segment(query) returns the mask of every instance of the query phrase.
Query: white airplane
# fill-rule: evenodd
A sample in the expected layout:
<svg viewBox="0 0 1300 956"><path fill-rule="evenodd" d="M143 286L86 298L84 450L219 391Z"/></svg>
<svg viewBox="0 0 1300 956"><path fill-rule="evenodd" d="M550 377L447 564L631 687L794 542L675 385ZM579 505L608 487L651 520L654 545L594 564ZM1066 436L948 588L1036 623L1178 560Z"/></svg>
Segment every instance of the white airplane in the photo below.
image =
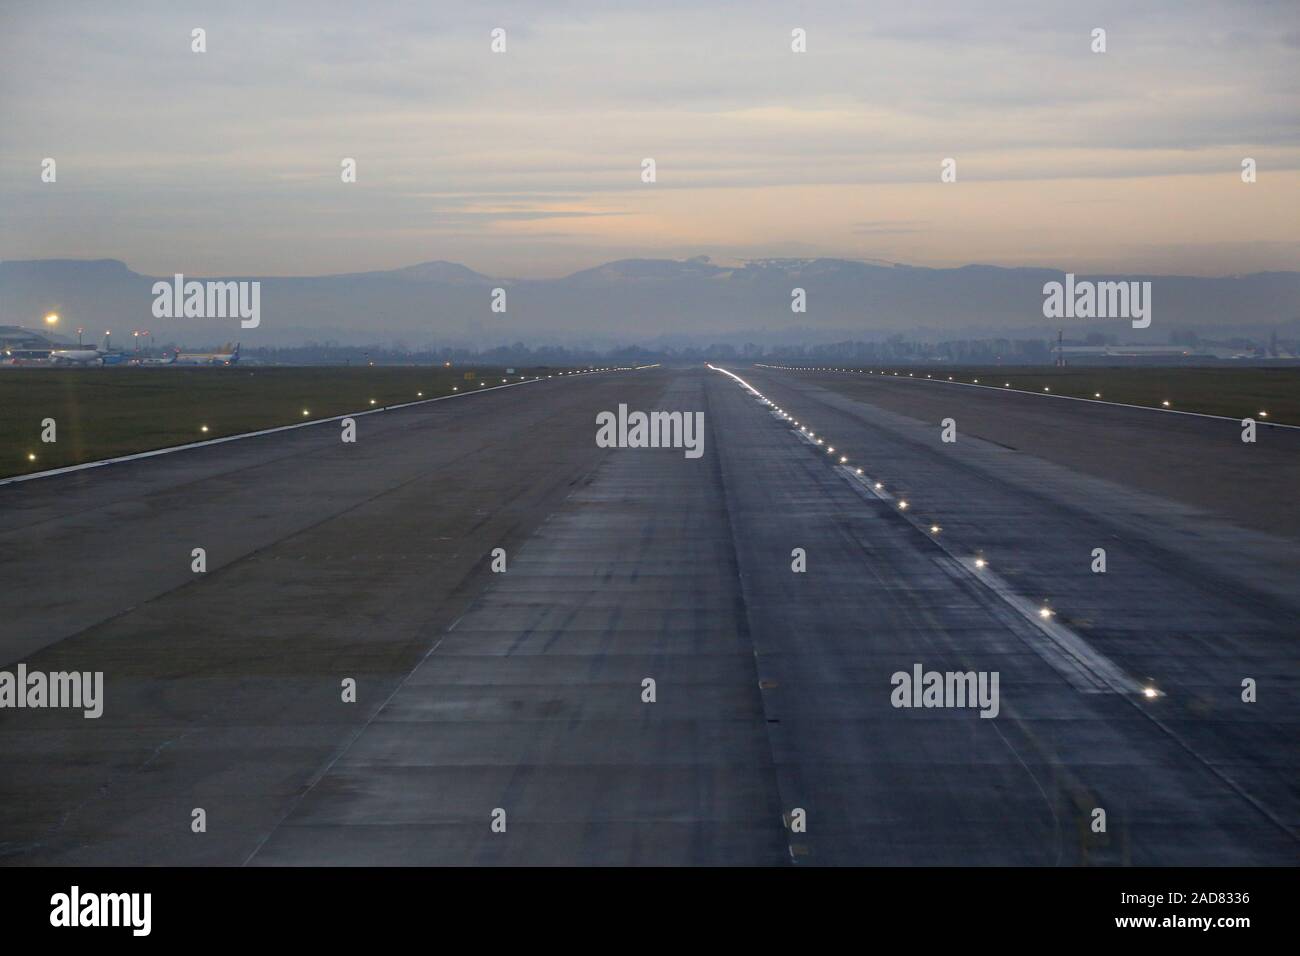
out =
<svg viewBox="0 0 1300 956"><path fill-rule="evenodd" d="M102 348L84 347L51 350L48 357L48 364L55 366L101 366L123 364L127 358L124 354L109 351L107 336Z"/></svg>

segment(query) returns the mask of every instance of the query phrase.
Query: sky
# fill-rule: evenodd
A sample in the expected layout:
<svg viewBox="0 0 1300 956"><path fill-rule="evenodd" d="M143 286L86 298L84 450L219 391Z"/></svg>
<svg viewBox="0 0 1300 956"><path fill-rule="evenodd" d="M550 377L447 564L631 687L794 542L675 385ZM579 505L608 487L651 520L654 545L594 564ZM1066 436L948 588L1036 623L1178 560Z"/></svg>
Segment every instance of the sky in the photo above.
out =
<svg viewBox="0 0 1300 956"><path fill-rule="evenodd" d="M115 258L152 275L313 275L386 269L445 258L497 277L548 277L627 257L844 257L934 266L1031 265L1081 272L1219 275L1300 268L1300 3L1101 2L851 2L461 3L35 2L5 0L0 12L0 258ZM342 159L356 159L357 182L341 182ZM1256 160L1258 181L1242 183L1241 162ZM195 27L206 30L207 52L190 51ZM956 183L939 180L945 158L956 160ZM506 52L491 52L492 29L505 29ZM1106 53L1092 52L1094 27L1106 29ZM40 181L46 157L56 160L56 183ZM644 158L656 160L656 182L641 182ZM807 53L790 49L795 28L806 31Z"/></svg>

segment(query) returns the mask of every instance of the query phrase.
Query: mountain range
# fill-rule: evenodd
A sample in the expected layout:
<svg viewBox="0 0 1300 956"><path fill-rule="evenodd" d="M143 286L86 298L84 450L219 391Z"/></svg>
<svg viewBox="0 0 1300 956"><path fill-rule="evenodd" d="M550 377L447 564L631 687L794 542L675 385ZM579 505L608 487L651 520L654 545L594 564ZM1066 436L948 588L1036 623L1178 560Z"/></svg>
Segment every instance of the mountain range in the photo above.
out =
<svg viewBox="0 0 1300 956"><path fill-rule="evenodd" d="M333 342L345 345L488 347L519 342L530 346L558 344L598 349L628 345L655 347L753 342L761 345L816 344L852 339L872 341L898 334L913 340L1049 337L1063 324L1069 337L1100 330L1130 344L1167 344L1170 332L1187 330L1214 337L1300 334L1300 272L1272 272L1223 277L1080 275L1076 278L1152 282L1152 324L1138 331L1123 319L1053 321L1043 318L1043 283L1062 280L1060 270L973 265L947 269L842 259L756 259L725 266L703 256L687 259L627 259L551 279L492 278L454 262L432 261L393 270L309 277L190 276L185 279L260 280L261 322L257 329L241 329L237 319L154 318L152 284L172 277L144 276L118 260L11 260L0 262L0 323L38 328L46 312L60 312L62 333L83 325L89 338L107 329L150 329L156 342L201 347L239 338L247 347ZM805 289L807 312L791 312L792 289ZM491 311L495 288L504 290L506 312Z"/></svg>

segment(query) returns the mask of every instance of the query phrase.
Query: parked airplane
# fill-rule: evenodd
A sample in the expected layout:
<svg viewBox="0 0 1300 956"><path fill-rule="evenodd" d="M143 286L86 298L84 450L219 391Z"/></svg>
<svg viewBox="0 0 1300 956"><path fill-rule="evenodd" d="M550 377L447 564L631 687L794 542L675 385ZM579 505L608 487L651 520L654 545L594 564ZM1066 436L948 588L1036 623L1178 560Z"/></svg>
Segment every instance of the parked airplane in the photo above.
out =
<svg viewBox="0 0 1300 956"><path fill-rule="evenodd" d="M102 348L82 347L50 350L47 363L54 366L105 366L123 364L127 362L128 356L123 353L110 351L107 336Z"/></svg>
<svg viewBox="0 0 1300 956"><path fill-rule="evenodd" d="M176 364L180 354L178 350L170 353L170 357L156 358L147 357L132 361L134 365L151 367L156 366L164 366Z"/></svg>
<svg viewBox="0 0 1300 956"><path fill-rule="evenodd" d="M220 350L210 353L177 353L174 360L175 364L190 365L235 365L239 359L240 343L235 343L232 350L231 345L228 341Z"/></svg>

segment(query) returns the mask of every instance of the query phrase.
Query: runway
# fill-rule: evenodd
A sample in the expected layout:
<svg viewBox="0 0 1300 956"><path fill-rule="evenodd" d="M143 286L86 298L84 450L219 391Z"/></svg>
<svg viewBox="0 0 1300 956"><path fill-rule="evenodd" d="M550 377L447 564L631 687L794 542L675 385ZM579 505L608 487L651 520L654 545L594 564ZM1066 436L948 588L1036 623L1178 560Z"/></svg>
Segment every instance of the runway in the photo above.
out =
<svg viewBox="0 0 1300 956"><path fill-rule="evenodd" d="M722 364L837 448L830 456L729 375L703 367L612 372L549 381L364 417L351 446L328 424L0 488L1 668L104 671L104 717L54 710L0 710L0 861L9 864L1192 865L1295 864L1299 818L1300 525L1288 476L1300 460L1300 433L1263 429L1258 447L1242 446L1231 424L1000 393L858 380ZM671 448L597 448L596 415L619 407L705 413L703 456ZM991 720L972 707L896 708L891 677L922 669L999 674L999 710ZM1023 609L1050 608L1055 637ZM941 418L956 418L957 442L940 441ZM207 549L207 573L190 570L194 547ZM1094 549L1106 549L1106 573L1092 571ZM206 833L192 831L194 809L206 811ZM505 549L505 572L491 570L493 549ZM356 681L356 702L341 699L344 680ZM989 580L961 563L979 555Z"/></svg>

